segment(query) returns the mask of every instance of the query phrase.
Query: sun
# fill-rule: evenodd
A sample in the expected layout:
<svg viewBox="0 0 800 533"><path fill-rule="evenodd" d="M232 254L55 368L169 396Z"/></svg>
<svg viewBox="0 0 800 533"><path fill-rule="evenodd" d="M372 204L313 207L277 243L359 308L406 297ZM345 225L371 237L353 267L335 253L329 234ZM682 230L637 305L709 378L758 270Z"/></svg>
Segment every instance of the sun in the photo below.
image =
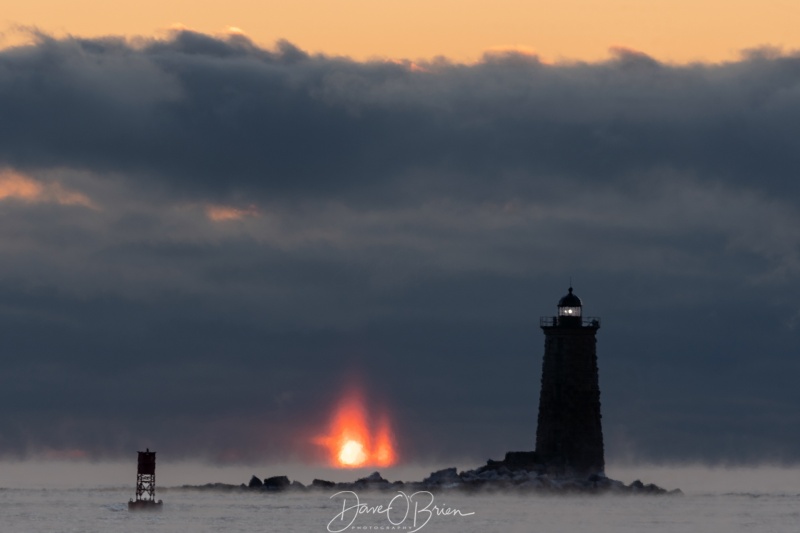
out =
<svg viewBox="0 0 800 533"><path fill-rule="evenodd" d="M338 457L341 464L352 467L359 466L366 462L367 456L363 444L354 440L348 440L342 447L339 453Z"/></svg>
<svg viewBox="0 0 800 533"><path fill-rule="evenodd" d="M316 444L328 449L329 464L338 468L353 468L369 466L393 466L398 460L394 436L387 411L374 418L369 416L362 394L354 388L346 393L335 408L327 434L319 435L311 440ZM375 427L370 422L376 422Z"/></svg>

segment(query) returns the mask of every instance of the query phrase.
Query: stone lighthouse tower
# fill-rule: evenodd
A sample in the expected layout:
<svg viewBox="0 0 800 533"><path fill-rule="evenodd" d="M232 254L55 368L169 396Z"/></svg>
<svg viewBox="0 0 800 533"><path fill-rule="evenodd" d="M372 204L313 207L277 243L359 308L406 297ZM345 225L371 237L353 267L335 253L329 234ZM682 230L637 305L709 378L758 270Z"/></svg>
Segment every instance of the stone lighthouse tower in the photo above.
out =
<svg viewBox="0 0 800 533"><path fill-rule="evenodd" d="M536 444L537 459L556 472L582 474L598 473L604 471L604 456L596 348L596 333L600 326L599 318L582 316L582 303L570 287L567 294L558 302L558 316L541 318L540 325L545 335L545 351L543 360Z"/></svg>

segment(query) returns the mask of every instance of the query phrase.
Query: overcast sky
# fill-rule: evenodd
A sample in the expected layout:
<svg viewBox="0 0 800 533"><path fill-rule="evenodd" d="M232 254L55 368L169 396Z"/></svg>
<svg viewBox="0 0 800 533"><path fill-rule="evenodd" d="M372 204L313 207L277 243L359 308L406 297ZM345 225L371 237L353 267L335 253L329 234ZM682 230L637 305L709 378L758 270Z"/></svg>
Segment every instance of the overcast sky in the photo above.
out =
<svg viewBox="0 0 800 533"><path fill-rule="evenodd" d="M800 56L767 49L746 51L737 62L675 66L620 48L608 62L547 64L525 53L491 53L475 64L352 61L346 58L307 54L287 41L265 50L239 34L223 38L184 31L160 40L51 38L43 33L29 46L0 50L0 458L70 455L115 458L147 446L173 456L317 461L320 452L309 440L323 428L343 391L357 382L374 409L389 412L404 461L501 458L506 450L533 449L544 338L538 326L572 282L587 314L602 317L597 346L607 460L746 462L800 460L800 135Z"/></svg>

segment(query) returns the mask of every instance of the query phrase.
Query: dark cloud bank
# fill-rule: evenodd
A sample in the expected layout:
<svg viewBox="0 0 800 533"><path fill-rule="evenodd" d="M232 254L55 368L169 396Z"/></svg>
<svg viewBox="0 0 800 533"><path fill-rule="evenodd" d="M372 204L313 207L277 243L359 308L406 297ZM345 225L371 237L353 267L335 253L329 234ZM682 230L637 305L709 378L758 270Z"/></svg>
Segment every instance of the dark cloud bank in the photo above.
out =
<svg viewBox="0 0 800 533"><path fill-rule="evenodd" d="M755 50L732 64L671 66L634 52L618 51L608 62L549 65L520 54L491 55L476 65L372 61L309 55L286 42L267 51L238 36L224 39L183 31L164 41L54 39L41 34L31 46L0 51L0 163L7 179L0 208L0 456L15 457L53 450L84 449L92 457L117 456L146 445L172 455L308 460L316 452L308 439L323 427L344 386L358 380L372 401L389 409L406 459L499 457L505 450L533 448L543 339L537 317L552 313L571 276L589 314L603 317L598 346L607 453L610 459L742 462L800 459L800 358L800 184L800 56ZM24 195L8 184L8 176L22 176L49 190L83 194L91 203ZM213 206L234 214L211 220Z"/></svg>

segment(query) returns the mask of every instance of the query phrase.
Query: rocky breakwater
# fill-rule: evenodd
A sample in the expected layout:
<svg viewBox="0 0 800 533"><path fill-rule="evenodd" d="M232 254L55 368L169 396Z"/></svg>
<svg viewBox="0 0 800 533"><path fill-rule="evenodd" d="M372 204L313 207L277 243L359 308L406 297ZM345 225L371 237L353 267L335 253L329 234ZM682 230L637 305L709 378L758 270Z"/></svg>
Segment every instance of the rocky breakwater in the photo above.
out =
<svg viewBox="0 0 800 533"><path fill-rule="evenodd" d="M538 462L533 452L509 452L503 461L488 460L485 465L475 469L460 472L454 467L434 472L421 481L411 482L385 480L378 472L352 482L337 482L315 479L308 487L296 481L290 481L287 476L275 476L263 479L253 476L248 484L241 484L240 489L270 492L293 490L360 491L374 490L381 491L403 491L407 492L429 491L499 492L504 491L547 494L618 494L669 495L682 494L679 488L669 491L654 484L645 484L638 480L627 485L620 481L611 479L600 473L590 474L571 472Z"/></svg>

